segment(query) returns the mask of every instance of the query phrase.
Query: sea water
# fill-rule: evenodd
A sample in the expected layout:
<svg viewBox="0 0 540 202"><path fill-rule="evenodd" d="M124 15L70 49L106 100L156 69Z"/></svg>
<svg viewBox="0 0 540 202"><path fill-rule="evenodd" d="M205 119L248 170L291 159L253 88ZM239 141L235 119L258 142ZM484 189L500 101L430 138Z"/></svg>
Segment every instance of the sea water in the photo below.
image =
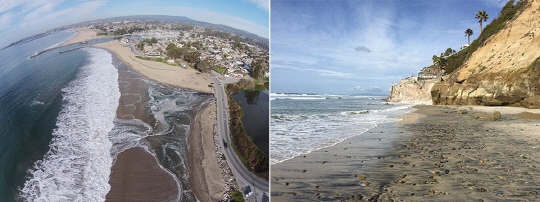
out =
<svg viewBox="0 0 540 202"><path fill-rule="evenodd" d="M305 94L271 93L271 138L270 142L271 156L271 164L276 164L303 154L306 154L319 149L331 146L343 141L348 138L355 136L360 135L382 123L390 122L399 120L393 116L396 115L406 113L411 105L403 104L393 104L385 101L385 96L334 95Z"/></svg>
<svg viewBox="0 0 540 202"><path fill-rule="evenodd" d="M57 118L56 127L53 131L49 150L42 160L37 161L29 171L30 176L21 191L20 196L24 201L104 201L106 195L110 189L108 182L112 164L112 157L110 153L112 143L107 136L113 127L120 94L118 87L118 71L112 64L112 55L105 50L92 48L84 48L89 55L89 62L82 66L75 79L61 90L62 100L62 108Z"/></svg>
<svg viewBox="0 0 540 202"><path fill-rule="evenodd" d="M62 54L58 52L74 47L66 47L47 52L32 60L28 59L31 55L68 39L74 33L58 33L0 51L0 129L0 166L0 201L14 201L16 197L25 201L45 200L52 201L61 201L65 200L76 201L82 198L87 198L91 201L100 200L108 191L108 175L111 165L110 144L107 135L112 127L119 96L117 80L118 73L113 65L110 54L103 50L87 48Z"/></svg>
<svg viewBox="0 0 540 202"><path fill-rule="evenodd" d="M178 181L181 194L178 198L185 202L195 200L188 183L190 173L187 160L187 140L191 122L200 108L207 105L212 96L180 89L142 78L147 93L120 95L119 85L130 85L126 80L119 84L118 67L126 68L107 51L89 47L60 54L58 53L81 45L73 45L46 52L33 59L27 59L36 52L59 45L74 33L58 33L0 51L0 201L97 201L103 201L110 188L108 181L114 160L121 151L137 146L146 147L167 171L172 173ZM131 101L140 102L150 120L133 119L133 117L116 117L120 96L129 96ZM129 103L122 103L123 110L134 109ZM112 39L103 39L88 44L104 42Z"/></svg>

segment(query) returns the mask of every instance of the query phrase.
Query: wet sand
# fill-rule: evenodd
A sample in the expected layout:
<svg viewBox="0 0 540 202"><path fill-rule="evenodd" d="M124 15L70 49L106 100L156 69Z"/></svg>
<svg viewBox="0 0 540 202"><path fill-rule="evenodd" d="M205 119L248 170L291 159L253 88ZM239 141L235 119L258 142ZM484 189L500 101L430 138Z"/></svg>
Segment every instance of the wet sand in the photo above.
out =
<svg viewBox="0 0 540 202"><path fill-rule="evenodd" d="M135 147L122 152L118 157L112 168L112 173L110 179L111 191L107 194L106 201L178 201L178 189L177 183L172 177L172 175L162 169L159 165L155 157L140 147Z"/></svg>
<svg viewBox="0 0 540 202"><path fill-rule="evenodd" d="M150 153L140 146L120 152L113 165L109 182L111 189L106 197L106 201L176 201L179 195L179 191L177 182L172 174L161 168L156 158ZM129 70L127 66L121 65L119 60L116 55L113 55L113 64L119 68L119 88L121 92L121 96L117 110L117 117L123 119L140 119L147 123L151 122L148 115L149 114L141 104L148 101L147 94L148 87L144 83L141 76L136 73Z"/></svg>
<svg viewBox="0 0 540 202"><path fill-rule="evenodd" d="M216 104L213 102L199 112L197 117L193 122L188 140L189 144L189 154L188 156L190 164L189 164L191 173L190 182L191 187L196 196L199 201L219 201L223 200L225 184L224 177L218 164L218 157L216 152L216 148L214 144L214 136L216 124Z"/></svg>
<svg viewBox="0 0 540 202"><path fill-rule="evenodd" d="M535 179L539 176L540 142L537 135L540 128L540 124L538 120L516 118L515 114L526 112L535 113L529 110L519 112L513 109L505 108L501 110L502 120L488 121L477 117L484 113L491 113L497 109L488 107L467 107L445 106L416 106L417 111L413 112L413 118L420 118L415 121L404 121L399 124L384 124L361 135L346 140L332 147L322 149L272 166L272 201L333 201L337 200L352 201L502 201L506 200L521 201L539 201L540 183Z"/></svg>

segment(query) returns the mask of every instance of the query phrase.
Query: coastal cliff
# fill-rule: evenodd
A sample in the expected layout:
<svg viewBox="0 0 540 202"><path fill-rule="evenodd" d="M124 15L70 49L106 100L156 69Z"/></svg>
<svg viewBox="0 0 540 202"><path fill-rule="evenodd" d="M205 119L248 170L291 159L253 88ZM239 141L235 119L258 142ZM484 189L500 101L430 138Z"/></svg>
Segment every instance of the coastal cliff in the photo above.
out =
<svg viewBox="0 0 540 202"><path fill-rule="evenodd" d="M391 93L390 97L388 97L387 101L392 102L404 102L418 104L423 104L432 105L431 90L435 83L440 80L435 79L427 80L418 80L417 77L409 77L402 80L397 84L393 84L391 88Z"/></svg>
<svg viewBox="0 0 540 202"><path fill-rule="evenodd" d="M462 83L450 82L439 82L434 85L431 92L434 105L473 105L496 106L511 106L531 108L540 108L540 71L538 71L538 67L534 67L514 72L495 73L471 77L466 80Z"/></svg>
<svg viewBox="0 0 540 202"><path fill-rule="evenodd" d="M514 106L530 108L540 108L540 1L521 1L517 2L509 1L500 13L499 17L486 27L478 38L472 43L470 47L448 58L449 65L446 69L448 74L440 79L441 81L434 84L431 89L431 95L433 105L474 105L497 106ZM408 88L395 88L390 97L398 97L402 94L409 95ZM403 101L412 98L402 98Z"/></svg>

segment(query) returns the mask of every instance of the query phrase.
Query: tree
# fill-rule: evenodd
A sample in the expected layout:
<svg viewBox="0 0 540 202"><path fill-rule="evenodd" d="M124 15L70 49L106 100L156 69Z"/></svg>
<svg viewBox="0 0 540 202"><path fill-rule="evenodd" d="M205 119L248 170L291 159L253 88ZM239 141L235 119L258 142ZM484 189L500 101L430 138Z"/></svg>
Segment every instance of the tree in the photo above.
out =
<svg viewBox="0 0 540 202"><path fill-rule="evenodd" d="M201 72L209 72L213 69L214 65L214 61L210 59L204 59L206 60L202 60L195 65L195 68L199 70Z"/></svg>
<svg viewBox="0 0 540 202"><path fill-rule="evenodd" d="M267 63L264 59L260 58L258 59L253 61L251 65L251 77L256 78L263 78L268 67L268 65Z"/></svg>
<svg viewBox="0 0 540 202"><path fill-rule="evenodd" d="M166 48L166 55L169 57L174 58L172 59L177 58L181 58L182 55L180 51L176 46L174 43L170 43Z"/></svg>
<svg viewBox="0 0 540 202"><path fill-rule="evenodd" d="M468 44L470 44L470 36L473 35L473 30L469 28L465 31L465 36L469 37L468 38Z"/></svg>
<svg viewBox="0 0 540 202"><path fill-rule="evenodd" d="M191 63L195 63L199 61L199 58L201 54L199 52L195 51L191 51L189 52L184 54L184 59L189 62Z"/></svg>
<svg viewBox="0 0 540 202"><path fill-rule="evenodd" d="M444 56L450 56L453 52L454 51L450 48L447 48L445 52L444 51Z"/></svg>
<svg viewBox="0 0 540 202"><path fill-rule="evenodd" d="M136 45L137 48L142 51L143 49L144 51L144 42L140 41L142 42L140 42L137 44Z"/></svg>
<svg viewBox="0 0 540 202"><path fill-rule="evenodd" d="M432 59L433 59L434 64L437 64L439 68L444 69L446 67L447 63L447 59L441 55L441 57L437 57L435 54Z"/></svg>
<svg viewBox="0 0 540 202"><path fill-rule="evenodd" d="M151 44L156 44L157 43L157 39L153 37L149 40L150 45Z"/></svg>
<svg viewBox="0 0 540 202"><path fill-rule="evenodd" d="M487 21L487 20L489 17L486 11L484 10L479 10L475 17L477 19L479 19L480 26L480 30L482 33L482 21Z"/></svg>

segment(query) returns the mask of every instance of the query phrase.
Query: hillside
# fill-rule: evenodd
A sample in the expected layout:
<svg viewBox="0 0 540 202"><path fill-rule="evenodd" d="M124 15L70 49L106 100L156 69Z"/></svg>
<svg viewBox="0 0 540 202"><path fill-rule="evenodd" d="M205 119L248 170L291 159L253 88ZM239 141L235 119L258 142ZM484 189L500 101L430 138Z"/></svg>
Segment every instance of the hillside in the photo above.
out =
<svg viewBox="0 0 540 202"><path fill-rule="evenodd" d="M539 55L540 57L540 1L524 1L522 7L511 20L507 21L503 29L486 39L470 56L461 67L444 78L444 82L436 83L431 90L434 105L476 105L499 106L520 106L530 108L540 108Z"/></svg>
<svg viewBox="0 0 540 202"><path fill-rule="evenodd" d="M456 67L447 68L451 73L443 77L442 81L435 83L430 90L432 99L434 105L475 105L498 106L518 106L530 108L540 108L540 1L521 1L514 4L511 0L503 9L498 18L485 28L481 35L471 45L466 51L449 58L449 62Z"/></svg>

